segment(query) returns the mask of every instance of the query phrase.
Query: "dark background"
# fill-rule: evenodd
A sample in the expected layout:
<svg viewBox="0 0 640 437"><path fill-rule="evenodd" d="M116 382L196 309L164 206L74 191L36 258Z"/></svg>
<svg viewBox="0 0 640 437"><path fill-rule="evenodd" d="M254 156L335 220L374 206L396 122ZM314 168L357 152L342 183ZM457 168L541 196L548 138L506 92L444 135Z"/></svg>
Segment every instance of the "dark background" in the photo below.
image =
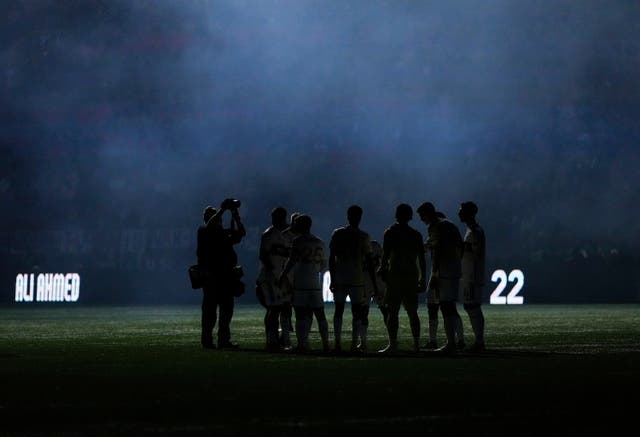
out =
<svg viewBox="0 0 640 437"><path fill-rule="evenodd" d="M456 223L459 202L472 199L480 205L479 220L487 232L489 270L521 268L525 273L524 302L627 302L640 300L638 203L640 199L640 4L636 1L561 0L533 2L505 0L435 2L393 1L94 1L4 1L0 7L0 208L0 302L13 302L16 273L77 272L82 276L81 303L198 303L199 293L190 289L185 268L195 261L195 234L204 207L230 196L240 198L248 236L237 249L250 285L256 277L259 234L269 225L271 208L278 205L313 216L313 232L328 242L332 229L344 223L346 207L355 202L365 209L362 227L380 241L398 203L432 201ZM241 301L254 301L251 287ZM413 224L425 235L425 225L414 219Z"/></svg>

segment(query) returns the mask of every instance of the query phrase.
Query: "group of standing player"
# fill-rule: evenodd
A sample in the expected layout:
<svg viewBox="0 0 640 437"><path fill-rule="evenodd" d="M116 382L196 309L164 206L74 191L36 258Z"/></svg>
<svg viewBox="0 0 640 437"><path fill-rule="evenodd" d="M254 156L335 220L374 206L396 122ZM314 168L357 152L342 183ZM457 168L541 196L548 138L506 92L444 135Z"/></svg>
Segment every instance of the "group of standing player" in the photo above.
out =
<svg viewBox="0 0 640 437"><path fill-rule="evenodd" d="M484 232L476 220L477 206L472 202L463 202L457 215L467 228L463 239L457 227L430 203L426 201L416 209L421 219L428 226L426 242L420 232L409 225L414 211L409 204L397 205L396 222L385 230L382 246L359 227L363 212L359 206L353 205L346 210L348 224L333 231L329 245L329 255L325 257L325 243L311 232L312 218L305 214L293 213L289 224L286 209L278 207L271 212L272 224L262 234L259 255L261 266L256 285L257 296L266 309L265 328L267 351L293 350L289 332L295 331L297 351L309 351L309 333L315 316L324 351L331 351L327 318L325 313L321 278L328 265L335 308L333 320L334 351L342 351L342 333L345 305L349 297L352 317L350 351L366 352L368 347L369 307L373 300L382 313L388 336L388 345L378 352L392 353L398 350L399 311L402 306L407 313L413 338L413 351L420 351L419 296L426 291L429 320L429 341L422 347L450 354L465 348L462 323L456 304L461 297L476 339L467 351L484 351L484 318L481 308L482 290L484 282L485 246ZM442 313L447 342L439 349L437 343L438 311ZM426 251L430 254L431 270L427 276ZM295 330L291 324L295 313Z"/></svg>

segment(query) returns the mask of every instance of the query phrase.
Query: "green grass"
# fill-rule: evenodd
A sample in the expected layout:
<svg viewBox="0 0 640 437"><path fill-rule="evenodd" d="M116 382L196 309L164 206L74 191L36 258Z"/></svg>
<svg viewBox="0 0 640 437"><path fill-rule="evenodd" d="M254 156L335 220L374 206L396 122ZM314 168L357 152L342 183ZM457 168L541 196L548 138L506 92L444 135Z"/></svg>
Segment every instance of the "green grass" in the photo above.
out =
<svg viewBox="0 0 640 437"><path fill-rule="evenodd" d="M263 352L262 308L238 305L232 324L232 337L243 346L239 351L202 351L199 347L199 307L130 307L0 308L0 435L92 435L158 433L247 434L270 433L312 436L354 429L369 434L417 431L456 434L475 425L485 432L534 435L553 429L598 434L631 421L630 412L637 408L640 377L640 305L485 306L488 351L484 354L441 357L425 352L416 355L409 352L411 341L406 315L400 314L401 354L395 357L357 356L274 354ZM384 346L387 340L379 313L371 308L370 349ZM350 316L348 308L345 314L345 338L349 339ZM314 323L311 345L320 348L319 337ZM463 313L468 344L473 340L468 320ZM426 308L420 312L426 332ZM327 306L330 327L333 307Z"/></svg>

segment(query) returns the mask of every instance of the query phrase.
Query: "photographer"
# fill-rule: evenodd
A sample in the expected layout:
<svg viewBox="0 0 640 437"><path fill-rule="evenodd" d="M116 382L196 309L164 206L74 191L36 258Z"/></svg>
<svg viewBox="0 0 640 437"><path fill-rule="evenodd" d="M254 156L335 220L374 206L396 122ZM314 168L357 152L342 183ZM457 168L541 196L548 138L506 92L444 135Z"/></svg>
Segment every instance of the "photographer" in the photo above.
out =
<svg viewBox="0 0 640 437"><path fill-rule="evenodd" d="M199 267L208 274L208 280L203 287L203 293L201 327L201 344L204 349L215 349L216 346L213 342L213 332L218 316L217 312L219 306L218 349L239 347L236 343L231 342L230 325L234 308L234 297L242 294L241 269L237 264L238 258L233 246L240 242L246 233L239 214L240 201L233 199L225 199L218 210L210 206L206 207L204 211L204 224L199 227L197 235L197 255ZM229 228L223 228L222 217L225 211L231 211L231 222Z"/></svg>

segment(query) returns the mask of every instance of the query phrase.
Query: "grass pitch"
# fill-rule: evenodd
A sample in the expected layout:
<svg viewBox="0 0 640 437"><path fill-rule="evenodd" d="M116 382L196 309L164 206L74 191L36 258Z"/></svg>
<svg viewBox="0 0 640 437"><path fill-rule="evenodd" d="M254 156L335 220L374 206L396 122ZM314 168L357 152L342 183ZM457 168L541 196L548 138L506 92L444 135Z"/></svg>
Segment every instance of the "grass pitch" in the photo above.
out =
<svg viewBox="0 0 640 437"><path fill-rule="evenodd" d="M363 435L414 432L459 435L475 428L480 435L598 434L634 424L640 386L640 305L510 306L485 306L487 349L486 353L441 357L428 352L410 353L411 340L406 314L400 313L400 353L394 357L378 356L374 351L365 356L277 353L264 353L263 308L238 305L232 324L232 338L242 345L239 351L202 351L199 346L199 307L70 307L0 308L0 435L71 435L166 434L323 435L356 431ZM370 347L372 351L387 344L380 313L372 306L370 318ZM344 339L350 339L350 312L346 308ZM315 322L311 335L312 347L321 348ZM462 313L468 344L473 340L466 314ZM421 308L423 329L426 333L426 308ZM333 306L326 307L331 330Z"/></svg>

